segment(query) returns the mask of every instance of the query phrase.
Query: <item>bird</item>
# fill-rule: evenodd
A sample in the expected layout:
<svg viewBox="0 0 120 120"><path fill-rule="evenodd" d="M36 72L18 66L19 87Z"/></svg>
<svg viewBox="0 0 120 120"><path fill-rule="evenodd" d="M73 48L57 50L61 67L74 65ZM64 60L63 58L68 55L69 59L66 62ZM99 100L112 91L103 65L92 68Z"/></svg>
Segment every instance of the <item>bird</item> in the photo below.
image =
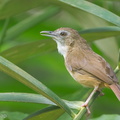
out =
<svg viewBox="0 0 120 120"><path fill-rule="evenodd" d="M94 94L96 91L101 89L102 88L106 87L111 89L114 93L120 102L120 86L117 78L113 70L109 64L110 63L107 63L105 59L93 51L85 39L81 37L77 31L71 28L65 27L61 27L54 31L40 31L41 35L50 37L57 43L57 47L58 51L64 58L64 60L66 68L75 81L76 81L80 84L86 87L93 88L94 88L93 90L85 102L83 106L86 107Z"/></svg>

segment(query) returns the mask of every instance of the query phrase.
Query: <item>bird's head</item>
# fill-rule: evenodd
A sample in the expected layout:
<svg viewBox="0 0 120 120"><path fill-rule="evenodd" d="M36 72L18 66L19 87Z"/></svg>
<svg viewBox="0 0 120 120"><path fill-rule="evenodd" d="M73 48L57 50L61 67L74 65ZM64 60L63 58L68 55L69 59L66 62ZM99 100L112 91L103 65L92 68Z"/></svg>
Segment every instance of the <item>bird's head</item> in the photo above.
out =
<svg viewBox="0 0 120 120"><path fill-rule="evenodd" d="M45 36L52 37L54 41L55 40L57 43L58 44L60 44L64 46L71 46L69 45L73 44L74 41L79 38L79 34L76 30L69 28L60 28L54 31L43 31L39 32L41 33L41 35Z"/></svg>
<svg viewBox="0 0 120 120"><path fill-rule="evenodd" d="M54 31L44 31L40 32L41 34L41 35L50 37L54 38L52 39L55 40L57 44L58 52L64 56L65 58L68 52L69 51L70 51L75 48L78 48L82 45L81 42L84 41L77 31L73 29L69 28L60 28ZM76 47L77 46L79 47Z"/></svg>

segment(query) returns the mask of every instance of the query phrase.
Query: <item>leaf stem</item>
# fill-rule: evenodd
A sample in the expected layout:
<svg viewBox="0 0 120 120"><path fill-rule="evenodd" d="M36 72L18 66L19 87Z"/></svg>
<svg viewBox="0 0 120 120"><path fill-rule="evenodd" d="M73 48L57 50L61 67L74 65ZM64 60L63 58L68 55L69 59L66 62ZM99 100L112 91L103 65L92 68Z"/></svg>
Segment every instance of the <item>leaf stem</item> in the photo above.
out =
<svg viewBox="0 0 120 120"><path fill-rule="evenodd" d="M73 120L79 120L83 117L87 110L86 107L81 107L80 111L78 113ZM98 96L99 94L100 96L100 91L98 91L93 95L92 99L91 99L89 104L88 107L91 106L91 105Z"/></svg>
<svg viewBox="0 0 120 120"><path fill-rule="evenodd" d="M73 120L80 120L82 117L84 113L85 115L86 109L85 107L81 107L80 111L78 113Z"/></svg>

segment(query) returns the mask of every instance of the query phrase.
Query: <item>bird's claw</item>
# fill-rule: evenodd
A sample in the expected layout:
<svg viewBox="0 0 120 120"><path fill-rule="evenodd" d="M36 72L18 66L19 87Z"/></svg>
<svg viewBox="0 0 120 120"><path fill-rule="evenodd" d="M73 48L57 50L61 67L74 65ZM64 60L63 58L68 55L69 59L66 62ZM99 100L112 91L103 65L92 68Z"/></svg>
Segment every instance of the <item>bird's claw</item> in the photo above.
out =
<svg viewBox="0 0 120 120"><path fill-rule="evenodd" d="M87 111L88 116L90 113L91 113L87 103L86 102L80 107L85 107Z"/></svg>

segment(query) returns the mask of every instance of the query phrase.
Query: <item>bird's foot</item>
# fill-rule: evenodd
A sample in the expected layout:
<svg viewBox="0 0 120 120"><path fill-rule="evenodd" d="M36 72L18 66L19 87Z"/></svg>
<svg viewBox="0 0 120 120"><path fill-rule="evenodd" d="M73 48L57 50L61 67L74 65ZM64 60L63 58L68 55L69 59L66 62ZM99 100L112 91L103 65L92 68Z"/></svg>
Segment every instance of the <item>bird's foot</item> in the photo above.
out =
<svg viewBox="0 0 120 120"><path fill-rule="evenodd" d="M85 107L87 111L87 114L90 115L90 113L91 113L89 108L88 103L85 102L81 107Z"/></svg>

